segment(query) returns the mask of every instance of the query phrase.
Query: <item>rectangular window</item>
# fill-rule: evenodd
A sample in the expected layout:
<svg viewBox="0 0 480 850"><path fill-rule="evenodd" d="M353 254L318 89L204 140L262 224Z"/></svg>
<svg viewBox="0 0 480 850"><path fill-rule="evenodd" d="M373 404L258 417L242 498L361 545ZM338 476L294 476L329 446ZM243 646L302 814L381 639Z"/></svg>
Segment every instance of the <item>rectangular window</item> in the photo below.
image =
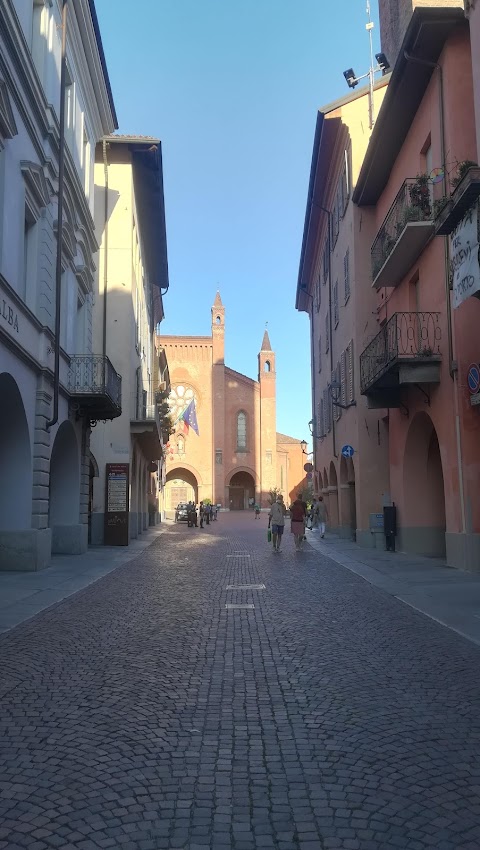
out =
<svg viewBox="0 0 480 850"><path fill-rule="evenodd" d="M341 178L341 213L342 217L344 216L346 209L348 205L349 197L349 186L348 163L348 152L349 151L345 150L344 155L344 165Z"/></svg>
<svg viewBox="0 0 480 850"><path fill-rule="evenodd" d="M27 301L27 293L34 289L32 278L36 275L35 239L35 233L36 223L29 209L26 207L24 222L24 252L23 273L22 290L19 294Z"/></svg>
<svg viewBox="0 0 480 850"><path fill-rule="evenodd" d="M266 461L268 465L272 465L272 453L271 451L267 451L266 454Z"/></svg>
<svg viewBox="0 0 480 850"><path fill-rule="evenodd" d="M340 374L341 376L340 364L338 363L332 375L332 383L339 384L341 379ZM332 404L334 420L337 421L341 418L342 412L342 408ZM335 401L341 401L341 392L337 392L335 389ZM332 401L333 403L333 395L332 397Z"/></svg>
<svg viewBox="0 0 480 850"><path fill-rule="evenodd" d="M323 284L325 285L327 282L329 271L329 264L330 260L329 255L329 251L328 238L324 247L323 256Z"/></svg>
<svg viewBox="0 0 480 850"><path fill-rule="evenodd" d="M223 457L222 450L217 449L215 452L215 462L218 466L223 464Z"/></svg>
<svg viewBox="0 0 480 850"><path fill-rule="evenodd" d="M322 337L323 336L319 335L318 346L318 371L321 372L322 368Z"/></svg>
<svg viewBox="0 0 480 850"><path fill-rule="evenodd" d="M325 432L324 409L324 402L322 397L318 405L318 417L317 428L315 432L318 437L322 437L325 436Z"/></svg>
<svg viewBox="0 0 480 850"><path fill-rule="evenodd" d="M338 281L336 281L334 285L333 295L334 307L334 323L335 329L338 325L339 321L339 310L338 287Z"/></svg>
<svg viewBox="0 0 480 850"><path fill-rule="evenodd" d="M325 318L325 352L329 352L330 343L330 339L329 318L329 311L327 311Z"/></svg>
<svg viewBox="0 0 480 850"><path fill-rule="evenodd" d="M350 296L350 280L349 257L349 249L347 250L344 257L344 299L346 304Z"/></svg>
<svg viewBox="0 0 480 850"><path fill-rule="evenodd" d="M316 281L315 290L315 302L316 312L319 312L321 304L321 275L319 274Z"/></svg>

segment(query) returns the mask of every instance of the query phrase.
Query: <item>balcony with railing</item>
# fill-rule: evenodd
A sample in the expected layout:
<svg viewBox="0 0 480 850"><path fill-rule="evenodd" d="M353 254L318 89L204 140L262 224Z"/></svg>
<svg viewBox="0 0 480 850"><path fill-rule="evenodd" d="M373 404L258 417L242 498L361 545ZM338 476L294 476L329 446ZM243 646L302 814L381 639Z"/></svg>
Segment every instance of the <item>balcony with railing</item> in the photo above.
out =
<svg viewBox="0 0 480 850"><path fill-rule="evenodd" d="M122 414L122 400L121 393L122 381L121 376L117 373L108 357L101 355L72 355L70 359L70 365L68 375L68 391L71 399L77 404L80 414L87 416L93 421L114 419Z"/></svg>
<svg viewBox="0 0 480 850"><path fill-rule="evenodd" d="M130 429L146 459L152 461L160 460L163 452L162 439L162 424L159 412L159 402L154 391L145 391L132 395L132 404L133 414L130 425Z"/></svg>
<svg viewBox="0 0 480 850"><path fill-rule="evenodd" d="M458 180L457 184L450 198L444 199L444 203L439 201L437 215L435 222L435 229L436 235L449 235L477 202L480 195L480 167L472 165L471 167L465 169L464 173Z"/></svg>
<svg viewBox="0 0 480 850"><path fill-rule="evenodd" d="M441 337L440 314L435 312L397 312L389 319L365 349L360 357L360 371L361 393L367 396L370 407L400 407L400 388L406 385L437 384L440 380L440 368L441 360L440 345Z"/></svg>
<svg viewBox="0 0 480 850"><path fill-rule="evenodd" d="M397 195L373 243L371 251L373 286L377 288L397 286L409 271L434 233L433 197L431 181L424 176L405 180Z"/></svg>

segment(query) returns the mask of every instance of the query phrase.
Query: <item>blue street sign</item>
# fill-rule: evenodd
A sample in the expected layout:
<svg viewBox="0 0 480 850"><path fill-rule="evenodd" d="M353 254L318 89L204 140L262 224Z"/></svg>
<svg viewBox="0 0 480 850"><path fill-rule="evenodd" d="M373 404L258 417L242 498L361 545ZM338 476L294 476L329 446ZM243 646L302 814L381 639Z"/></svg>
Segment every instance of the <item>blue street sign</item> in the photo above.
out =
<svg viewBox="0 0 480 850"><path fill-rule="evenodd" d="M349 445L342 446L341 453L344 457L349 458L353 457L354 453L354 451L353 447Z"/></svg>
<svg viewBox="0 0 480 850"><path fill-rule="evenodd" d="M472 394L476 394L480 388L480 367L476 364L472 364L469 368L467 381L469 389Z"/></svg>

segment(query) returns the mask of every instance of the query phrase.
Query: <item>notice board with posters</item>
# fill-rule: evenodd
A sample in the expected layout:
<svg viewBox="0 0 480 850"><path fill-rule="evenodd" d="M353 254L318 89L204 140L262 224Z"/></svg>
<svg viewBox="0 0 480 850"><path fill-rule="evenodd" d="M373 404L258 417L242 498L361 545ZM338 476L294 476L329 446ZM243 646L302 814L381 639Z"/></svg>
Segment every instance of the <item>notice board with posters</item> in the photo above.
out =
<svg viewBox="0 0 480 850"><path fill-rule="evenodd" d="M108 545L128 546L129 540L129 463L107 463L106 468L106 492L104 543Z"/></svg>

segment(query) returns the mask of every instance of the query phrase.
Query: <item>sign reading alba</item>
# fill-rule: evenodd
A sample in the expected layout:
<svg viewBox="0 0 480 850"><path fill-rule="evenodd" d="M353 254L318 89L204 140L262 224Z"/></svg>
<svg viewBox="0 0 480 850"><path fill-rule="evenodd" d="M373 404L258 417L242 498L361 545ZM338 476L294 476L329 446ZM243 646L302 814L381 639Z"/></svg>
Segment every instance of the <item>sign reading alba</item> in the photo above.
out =
<svg viewBox="0 0 480 850"><path fill-rule="evenodd" d="M451 268L453 277L453 285L454 307L456 308L469 297L480 293L480 275L478 229L478 217L477 206L471 208L457 226L450 237Z"/></svg>

